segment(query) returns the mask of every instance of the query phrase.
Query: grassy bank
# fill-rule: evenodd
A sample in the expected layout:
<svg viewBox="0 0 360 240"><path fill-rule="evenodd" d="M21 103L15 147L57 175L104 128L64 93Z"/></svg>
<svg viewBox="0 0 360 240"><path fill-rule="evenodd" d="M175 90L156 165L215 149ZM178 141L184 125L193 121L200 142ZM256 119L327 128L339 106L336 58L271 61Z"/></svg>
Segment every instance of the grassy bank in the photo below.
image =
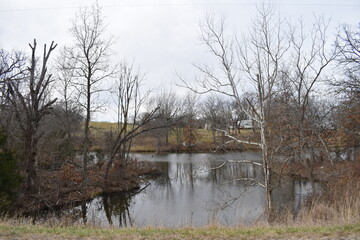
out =
<svg viewBox="0 0 360 240"><path fill-rule="evenodd" d="M161 228L124 228L120 229L112 228L100 228L76 226L74 227L56 227L36 226L20 224L13 224L3 221L0 225L0 239L35 239L39 240L44 239L161 239L252 239L317 239L325 237L328 239L342 239L349 237L357 240L360 236L360 224L355 224L328 226L311 226L271 227L267 226L259 227L245 227L227 228L214 226L210 226L201 228L183 228L179 229Z"/></svg>
<svg viewBox="0 0 360 240"><path fill-rule="evenodd" d="M130 151L137 152L189 152L187 151L196 152L211 152L225 150L239 150L248 149L253 150L258 149L255 145L245 144L241 145L234 143L229 143L223 146L222 142L230 140L228 138L224 137L222 132L216 132L215 139L215 143L213 134L211 130L201 129L196 129L196 138L194 147L190 148L183 146L184 138L183 133L184 129L180 128L176 131L181 135L177 137L174 131L170 131L166 141L165 133L160 133L152 132L138 136L133 140L133 144ZM104 146L105 139L104 138L106 132L115 131L118 127L118 123L100 122L91 122L90 124L92 133L91 136L93 145L91 149L94 151L102 151L107 146ZM251 129L242 129L232 134L242 140L252 140L256 135Z"/></svg>

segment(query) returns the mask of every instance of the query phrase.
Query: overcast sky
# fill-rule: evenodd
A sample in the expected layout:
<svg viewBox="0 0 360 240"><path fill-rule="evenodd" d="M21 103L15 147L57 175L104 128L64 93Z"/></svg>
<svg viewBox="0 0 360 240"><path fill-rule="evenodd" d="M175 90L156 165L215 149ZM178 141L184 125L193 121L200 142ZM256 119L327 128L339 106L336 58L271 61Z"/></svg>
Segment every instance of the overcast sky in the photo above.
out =
<svg viewBox="0 0 360 240"><path fill-rule="evenodd" d="M103 7L103 14L108 25L108 33L117 37L117 41L113 48L116 52L118 60L126 59L135 62L146 75L147 86L157 87L176 88L174 84L177 79L175 71L180 73L187 78L192 78L196 73L191 64L210 61L204 47L198 42L199 23L204 17L205 13L210 11L220 15L226 16L229 28L240 32L248 32L249 25L256 12L256 3L261 3L260 1L246 0L192 0L98 0L99 5ZM0 47L7 50L16 49L29 52L28 43L36 38L39 44L49 43L53 40L60 46L71 43L71 38L68 30L71 26L70 19L74 18L76 11L80 8L93 3L88 0L63 0L59 1L43 0L0 0ZM331 20L330 31L335 33L337 25L344 24L357 25L360 21L360 0L271 0L282 15L293 20L302 16L309 25L316 16L323 15ZM96 120L114 121L108 114L98 115Z"/></svg>

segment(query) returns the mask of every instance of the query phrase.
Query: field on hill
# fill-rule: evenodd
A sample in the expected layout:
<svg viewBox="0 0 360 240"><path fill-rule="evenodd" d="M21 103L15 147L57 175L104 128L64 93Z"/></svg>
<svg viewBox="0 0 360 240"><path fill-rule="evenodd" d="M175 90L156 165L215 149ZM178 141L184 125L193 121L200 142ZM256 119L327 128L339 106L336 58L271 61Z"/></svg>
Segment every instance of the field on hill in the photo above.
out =
<svg viewBox="0 0 360 240"><path fill-rule="evenodd" d="M194 146L189 147L184 144L186 140L184 136L184 128L177 128L169 131L167 137L165 131L153 131L142 134L134 139L131 151L138 152L185 152L189 151L198 152L209 152L225 150L230 150L253 149L254 146L247 144L240 145L232 142L224 144L231 139L224 136L222 132L217 131L215 134L215 139L212 131L205 129L195 129L196 140L195 141ZM118 128L118 123L100 122L91 122L91 133L93 145L92 150L101 150L105 147L103 145L105 141L104 138L105 134L109 132L116 132ZM252 130L248 129L242 129L233 133L233 135L241 139L255 138L256 136ZM130 124L129 129L130 130L132 126Z"/></svg>

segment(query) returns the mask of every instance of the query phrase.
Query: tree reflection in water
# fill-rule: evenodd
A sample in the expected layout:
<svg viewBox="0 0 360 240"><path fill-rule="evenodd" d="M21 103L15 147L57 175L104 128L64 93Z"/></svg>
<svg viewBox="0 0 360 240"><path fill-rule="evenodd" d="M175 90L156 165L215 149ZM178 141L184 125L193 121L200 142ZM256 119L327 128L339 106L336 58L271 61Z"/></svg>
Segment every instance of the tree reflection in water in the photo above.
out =
<svg viewBox="0 0 360 240"><path fill-rule="evenodd" d="M152 183L139 190L125 193L115 193L96 197L85 205L76 207L71 210L76 216L75 221L82 219L84 223L102 226L130 226L134 227L149 226L179 227L186 226L202 226L213 223L234 226L240 224L250 224L266 217L263 213L265 204L263 190L256 182L263 180L262 169L252 164L237 164L233 160L252 159L260 161L261 156L256 152L244 152L240 154L168 154L158 155L150 158L164 174L155 178L149 177L144 178L145 182ZM290 212L294 208L297 212L308 192L306 181L298 183L298 180L291 179L274 183L273 202L280 210L279 214ZM149 155L143 154L144 160L149 159ZM228 159L228 163L219 168Z"/></svg>
<svg viewBox="0 0 360 240"><path fill-rule="evenodd" d="M110 226L113 226L113 218L118 219L119 227L133 227L133 220L130 213L130 207L133 197L141 192L147 188L150 185L148 184L142 188L138 190L129 192L116 193L112 194L106 194L102 196L102 202L104 209L105 214L107 219Z"/></svg>
<svg viewBox="0 0 360 240"><path fill-rule="evenodd" d="M132 226L132 220L131 218L129 209L131 201L133 194L132 194L128 192L127 193L123 192L125 193L117 194L109 194L102 196L102 200L106 217L108 221L112 227L113 223L112 217L117 218L118 218L119 222L119 227L123 227Z"/></svg>
<svg viewBox="0 0 360 240"><path fill-rule="evenodd" d="M82 203L81 206L81 216L83 220L83 223L86 224L87 224L87 207L86 203Z"/></svg>

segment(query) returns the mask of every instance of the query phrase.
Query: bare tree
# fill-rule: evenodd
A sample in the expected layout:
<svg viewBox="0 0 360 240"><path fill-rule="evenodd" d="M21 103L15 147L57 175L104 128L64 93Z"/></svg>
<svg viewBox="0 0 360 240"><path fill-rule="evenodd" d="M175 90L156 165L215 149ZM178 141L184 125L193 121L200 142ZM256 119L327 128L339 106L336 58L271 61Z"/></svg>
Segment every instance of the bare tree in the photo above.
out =
<svg viewBox="0 0 360 240"><path fill-rule="evenodd" d="M335 44L339 49L340 53L337 59L344 71L346 77L336 83L336 84L340 89L342 93L345 93L347 98L356 102L359 102L360 96L360 76L359 78L360 70L360 26L354 27L344 25L341 31L338 36Z"/></svg>
<svg viewBox="0 0 360 240"><path fill-rule="evenodd" d="M288 140L287 149L291 148L290 154L296 162L302 163L304 167L308 170L308 176L311 181L313 179L312 172L315 163L318 157L315 153L315 147L322 146L328 156L329 154L327 147L322 138L322 125L318 124L320 113L315 107L316 105L314 96L317 86L324 84L327 79L325 71L334 60L337 55L337 48L332 48L328 41L327 30L329 22L324 20L324 18L317 18L311 30L306 31L302 20L300 19L297 25L289 25L291 46L290 49L291 54L288 59L285 66L282 67L282 78L280 90L288 98L286 103L282 106L290 106L287 112L288 129L279 135L284 136L288 134L289 138ZM314 192L316 187L313 187Z"/></svg>
<svg viewBox="0 0 360 240"><path fill-rule="evenodd" d="M6 87L6 83L9 81L18 79L18 76L22 76L20 75L25 71L24 67L26 59L26 57L22 52L16 51L10 52L10 53L3 49L0 49L0 84L1 88Z"/></svg>
<svg viewBox="0 0 360 240"><path fill-rule="evenodd" d="M181 107L181 102L179 97L174 92L170 91L168 92L162 92L158 95L151 97L147 105L150 110L156 108L154 107L159 107L156 120L151 121L148 125L149 127L153 127L157 126L157 129L150 132L149 131L149 135L157 137L157 147L159 151L161 146L167 146L169 143L169 137L170 133L176 131L176 124L180 121L181 117L179 116Z"/></svg>
<svg viewBox="0 0 360 240"><path fill-rule="evenodd" d="M0 123L3 129L3 130L7 131L9 136L11 127L13 115L11 109L11 104L10 99L12 90L11 83L17 82L22 79L26 70L26 61L27 59L24 53L16 51L9 52L3 49L0 49L0 112L1 118Z"/></svg>
<svg viewBox="0 0 360 240"><path fill-rule="evenodd" d="M185 134L184 129L187 127L190 131L186 132L189 133L193 130L189 129L189 116L194 116L195 118L196 112L196 96L188 93L184 96L179 96L175 99L175 102L171 103L171 92L165 102L169 102L171 106L170 108L175 106L172 117L171 117L173 122L165 121L171 124L171 129L175 136L176 146L176 151L179 151L184 145L184 141L186 137ZM162 101L160 101L160 107L163 107ZM191 123L195 123L194 118Z"/></svg>
<svg viewBox="0 0 360 240"><path fill-rule="evenodd" d="M76 63L76 59L69 58L65 55L66 51L63 50L60 54L57 60L57 67L56 65L57 74L56 79L57 83L55 88L61 97L58 104L57 111L54 111L54 113L57 117L57 121L61 121L61 126L66 135L66 140L70 149L73 147L73 137L77 123L79 119L79 114L81 110L77 103L79 102L79 95L75 86L76 84L76 77L75 73L76 69L74 67Z"/></svg>
<svg viewBox="0 0 360 240"><path fill-rule="evenodd" d="M257 123L260 128L260 142L243 141L231 136L224 129L225 135L238 142L250 143L259 146L262 151L262 157L263 161L261 165L264 173L264 183L259 183L265 190L267 202L267 210L270 215L272 207L272 187L270 183L271 174L270 169L273 158L269 150L268 111L270 111L272 99L276 93L275 88L278 78L278 73L284 57L289 48L290 42L287 36L282 19L276 19L273 8L264 6L258 9L258 16L254 21L248 38L241 41L235 37L227 37L224 28L224 19L217 23L213 17L209 16L205 19L205 23L201 27L201 41L207 46L211 53L215 56L219 63L219 72L208 66L196 66L204 76L202 79L197 79L198 86L203 90L197 90L188 84L186 86L198 92L217 92L227 96L231 97L246 115ZM241 99L243 92L241 89L247 81L252 83L256 98L250 99L246 99L250 108L243 107Z"/></svg>
<svg viewBox="0 0 360 240"><path fill-rule="evenodd" d="M264 182L258 184L264 187L267 201L267 211L271 219L272 205L272 191L274 186L271 182L271 171L272 165L280 151L289 147L296 142L300 153L299 158L304 163L306 159L303 153L309 148L308 140L310 136L313 141L312 147L319 143L323 143L319 129L318 121L320 117L314 109L313 93L317 83L324 80L324 71L335 58L337 53L336 48L328 51L328 46L326 32L328 24L322 18L318 18L307 36L301 21L299 26L290 24L284 19L277 15L271 5L258 7L258 14L252 23L251 29L248 35L240 38L235 35L226 35L224 20L216 22L212 16L208 16L201 28L201 42L206 45L219 64L217 68L207 66L195 65L202 74L202 78L197 78L196 86L184 82L185 86L199 93L216 92L232 98L239 109L259 127L260 140L247 142L230 135L228 131L224 130L225 135L236 142L256 145L260 147L262 154L262 167L264 174ZM303 140L299 144L296 137L284 134L274 137L274 129L285 131L282 127L286 122L292 131L298 131L296 135L304 135ZM308 132L307 123L315 120L312 135L305 136ZM290 103L286 109L282 107L286 100ZM288 114L292 121L287 119ZM245 98L246 104L242 103ZM253 92L247 95L246 92ZM250 82L252 87L248 87Z"/></svg>
<svg viewBox="0 0 360 240"><path fill-rule="evenodd" d="M348 25L343 25L342 30L339 34L336 42L336 46L340 49L340 54L338 60L341 65L345 68L346 73L348 77L348 81L342 82L344 86L349 92L352 91L359 92L360 84L359 76L360 66L360 24L356 27L346 26Z"/></svg>
<svg viewBox="0 0 360 240"><path fill-rule="evenodd" d="M85 111L84 136L83 141L83 181L86 185L87 177L88 154L90 146L90 123L91 117L94 112L99 110L99 93L103 90L101 85L105 79L113 75L113 72L109 63L110 52L110 48L113 42L113 38L105 38L106 25L104 23L100 7L96 4L89 8L80 9L73 22L70 31L74 40L73 46L64 48L63 55L69 59L66 63L71 63L66 67L72 69L76 80L76 85L79 97L79 103Z"/></svg>
<svg viewBox="0 0 360 240"><path fill-rule="evenodd" d="M149 91L144 94L141 94L140 89L141 83L143 78L139 72L134 72L133 65L129 65L126 63L122 63L120 67L119 75L116 84L114 88L118 107L118 128L115 132L111 134L109 141L110 146L109 149L108 160L106 164L106 170L104 180L104 188L106 189L108 185L109 172L111 167L116 159L122 162L126 162L129 158L129 154L133 139L139 135L157 128L160 126L147 127L147 124L156 118L156 114L160 107L156 106L145 114L141 114L141 111L150 93Z"/></svg>
<svg viewBox="0 0 360 240"><path fill-rule="evenodd" d="M360 133L360 106L360 40L360 24L354 27L343 25L337 39L336 44L340 51L339 57L337 59L341 67L345 74L344 78L335 82L335 84L339 90L339 91L344 97L339 107L338 120L342 136L345 144L347 147L346 149L349 153L351 148L354 148L354 155L356 155L356 149L360 144L359 131Z"/></svg>
<svg viewBox="0 0 360 240"><path fill-rule="evenodd" d="M201 112L202 116L205 120L211 130L213 137L213 143L216 143L216 135L217 129L227 129L230 127L234 127L233 110L231 102L220 97L222 96L212 94L207 97L200 105Z"/></svg>
<svg viewBox="0 0 360 240"><path fill-rule="evenodd" d="M272 101L277 93L276 89L276 85L278 81L278 75L280 71L280 67L284 62L284 58L289 48L290 44L289 40L286 34L287 30L284 24L284 19L278 18L271 6L263 6L259 11L258 19L253 22L253 28L249 40L241 42L237 41L238 49L239 62L245 74L246 78L253 82L256 94L255 102L251 102L249 98L247 101L252 109L252 113L246 113L260 126L260 147L262 151L262 156L263 160L262 165L264 173L264 183L267 201L267 210L271 217L272 203L272 193L273 187L271 183L271 165L275 157L270 150L270 134L268 125L269 119L269 112L271 111Z"/></svg>
<svg viewBox="0 0 360 240"><path fill-rule="evenodd" d="M52 52L57 46L53 41L48 49L45 43L43 54L41 67L37 59L36 54L37 43L35 39L33 45L29 44L32 51L30 62L30 65L27 72L22 81L11 82L11 102L23 137L24 151L24 159L26 166L26 174L25 191L30 191L34 190L38 187L37 170L37 147L39 140L43 134L43 132L39 131L39 125L45 115L49 114L51 106L55 103L56 99L49 99L49 86L53 80L52 75L48 73L47 68L48 61Z"/></svg>

